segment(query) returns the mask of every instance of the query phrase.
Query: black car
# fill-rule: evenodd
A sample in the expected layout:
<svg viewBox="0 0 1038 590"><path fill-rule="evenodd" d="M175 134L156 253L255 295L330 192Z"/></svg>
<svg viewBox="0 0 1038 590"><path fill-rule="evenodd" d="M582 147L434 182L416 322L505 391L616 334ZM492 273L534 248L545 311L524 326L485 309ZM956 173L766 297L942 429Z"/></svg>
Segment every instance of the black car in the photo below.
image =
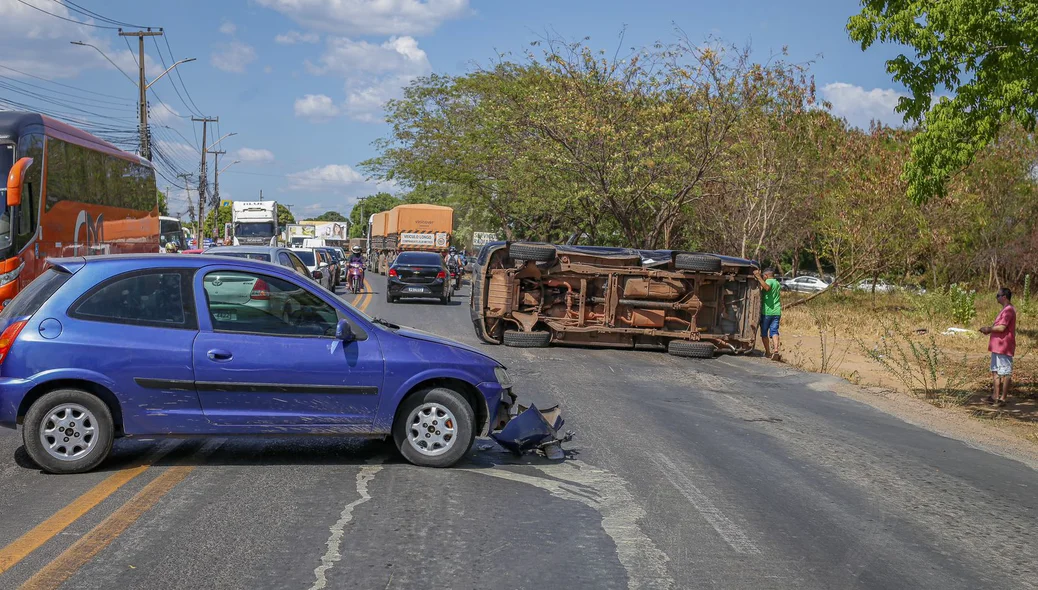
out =
<svg viewBox="0 0 1038 590"><path fill-rule="evenodd" d="M448 277L448 272L443 260L436 252L405 252L398 255L388 270L386 298L388 303L394 303L397 299L405 297L428 298L439 298L444 305L450 302L452 293L451 282Z"/></svg>

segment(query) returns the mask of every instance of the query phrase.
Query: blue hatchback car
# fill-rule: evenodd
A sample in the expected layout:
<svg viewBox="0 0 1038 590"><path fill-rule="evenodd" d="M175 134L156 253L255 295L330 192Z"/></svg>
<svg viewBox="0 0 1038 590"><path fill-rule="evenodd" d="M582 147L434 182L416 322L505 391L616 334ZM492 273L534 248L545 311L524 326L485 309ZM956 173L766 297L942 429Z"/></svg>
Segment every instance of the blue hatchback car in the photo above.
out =
<svg viewBox="0 0 1038 590"><path fill-rule="evenodd" d="M515 399L508 374L501 364L471 347L369 317L290 269L251 260L204 256L122 255L57 260L0 312L0 425L13 428L21 424L26 451L44 470L55 473L82 473L102 463L117 437L261 435L299 434L392 437L402 456L416 465L448 467L466 455L476 435L485 435L505 424ZM251 284L247 298L233 285ZM282 301L278 306L262 305L264 299Z"/></svg>

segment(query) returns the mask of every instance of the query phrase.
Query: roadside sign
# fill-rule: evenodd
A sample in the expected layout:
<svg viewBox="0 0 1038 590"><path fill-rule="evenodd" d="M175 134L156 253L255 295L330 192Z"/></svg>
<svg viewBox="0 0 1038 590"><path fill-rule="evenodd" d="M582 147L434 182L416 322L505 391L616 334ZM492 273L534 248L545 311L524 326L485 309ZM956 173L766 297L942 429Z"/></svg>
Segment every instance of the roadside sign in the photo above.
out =
<svg viewBox="0 0 1038 590"><path fill-rule="evenodd" d="M497 234L493 232L473 232L473 247L479 248L491 242L498 240Z"/></svg>

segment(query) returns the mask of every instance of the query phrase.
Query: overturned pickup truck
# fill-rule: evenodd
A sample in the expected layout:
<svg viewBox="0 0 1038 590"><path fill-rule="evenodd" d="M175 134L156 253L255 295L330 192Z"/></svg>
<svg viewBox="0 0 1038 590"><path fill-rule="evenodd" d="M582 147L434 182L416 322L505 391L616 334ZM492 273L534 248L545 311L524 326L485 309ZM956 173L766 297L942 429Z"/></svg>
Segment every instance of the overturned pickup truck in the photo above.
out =
<svg viewBox="0 0 1038 590"><path fill-rule="evenodd" d="M758 266L750 260L707 254L583 246L555 246L541 243L495 242L483 247L473 268L472 281L471 316L477 336L485 342L517 347L543 347L552 344L623 347L642 345L666 346L671 355L711 358L717 350L744 353L754 349L759 319L760 289L752 274Z"/></svg>

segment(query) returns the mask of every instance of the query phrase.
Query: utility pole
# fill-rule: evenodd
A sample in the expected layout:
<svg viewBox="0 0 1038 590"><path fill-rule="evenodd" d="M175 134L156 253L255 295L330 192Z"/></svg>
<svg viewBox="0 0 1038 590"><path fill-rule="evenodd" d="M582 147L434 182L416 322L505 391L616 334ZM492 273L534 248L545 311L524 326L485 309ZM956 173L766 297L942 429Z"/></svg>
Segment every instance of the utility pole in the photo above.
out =
<svg viewBox="0 0 1038 590"><path fill-rule="evenodd" d="M263 199L263 193L262 189L260 189L259 194L259 199L262 203Z"/></svg>
<svg viewBox="0 0 1038 590"><path fill-rule="evenodd" d="M146 79L145 62L145 37L159 36L163 35L162 30L156 31L145 31L125 32L120 29L119 36L126 37L137 37L139 42L139 54L138 58L139 74L139 99L141 156L150 161L152 156L147 118L147 90L149 86Z"/></svg>
<svg viewBox="0 0 1038 590"><path fill-rule="evenodd" d="M219 190L219 174L220 170L218 161L219 155L223 155L227 151L221 151L211 151L207 152L214 155L214 192L211 205L214 209L218 209L220 205Z"/></svg>
<svg viewBox="0 0 1038 590"><path fill-rule="evenodd" d="M202 144L199 183L199 219L198 224L200 229L199 234L200 244L203 237L203 231L205 219L205 204L207 188L207 154L208 150L207 145L207 124L218 122L218 117L213 118L205 117L198 118L192 117L192 122L203 122L203 127Z"/></svg>

